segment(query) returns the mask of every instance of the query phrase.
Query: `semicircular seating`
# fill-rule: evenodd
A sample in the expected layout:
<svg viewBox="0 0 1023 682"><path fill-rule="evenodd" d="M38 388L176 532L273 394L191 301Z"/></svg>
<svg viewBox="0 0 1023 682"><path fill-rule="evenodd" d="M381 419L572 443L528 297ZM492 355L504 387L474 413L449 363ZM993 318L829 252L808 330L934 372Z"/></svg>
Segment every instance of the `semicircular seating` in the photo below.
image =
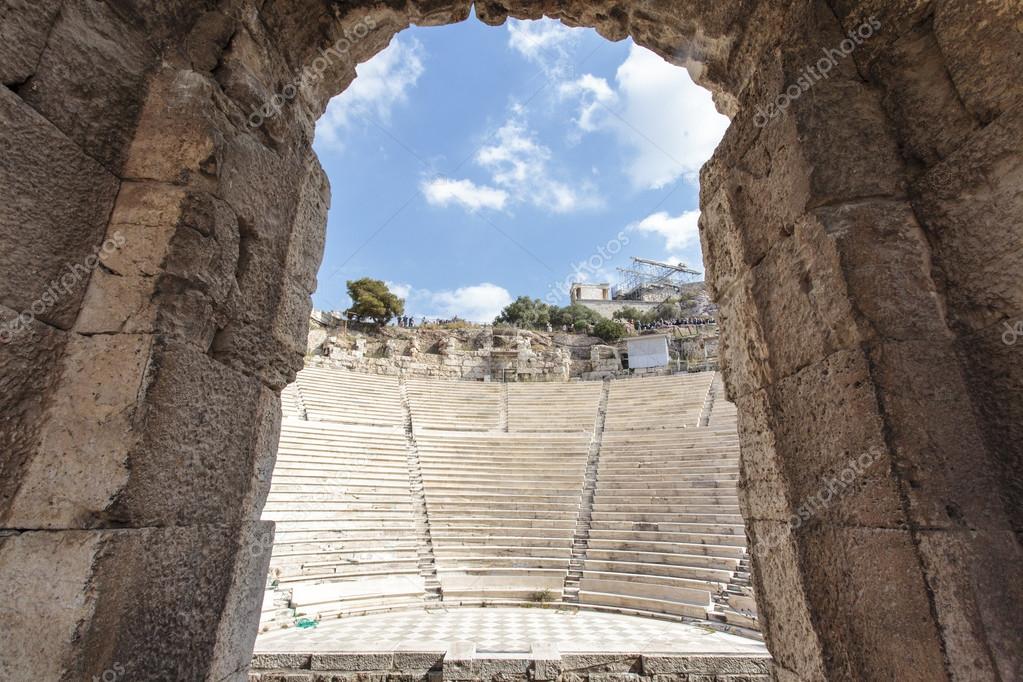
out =
<svg viewBox="0 0 1023 682"><path fill-rule="evenodd" d="M329 616L422 605L438 595L451 604L559 601L591 608L715 621L755 630L755 606L749 580L745 533L737 501L739 449L734 405L727 403L715 373L591 382L504 384L370 375L325 368L306 368L282 394L283 419L277 465L263 518L278 522L270 570L276 590L267 597L266 617Z"/></svg>

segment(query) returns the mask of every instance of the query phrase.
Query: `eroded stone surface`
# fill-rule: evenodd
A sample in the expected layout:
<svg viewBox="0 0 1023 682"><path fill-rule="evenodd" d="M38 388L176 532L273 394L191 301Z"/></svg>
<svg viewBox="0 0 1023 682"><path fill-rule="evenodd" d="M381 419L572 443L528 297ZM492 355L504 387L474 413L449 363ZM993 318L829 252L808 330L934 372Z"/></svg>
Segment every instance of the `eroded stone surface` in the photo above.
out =
<svg viewBox="0 0 1023 682"><path fill-rule="evenodd" d="M5 275L0 281L0 304L32 315L47 324L66 330L73 324L95 263L91 258L103 244L106 225L118 186L116 179L10 90L0 86L0 146L4 159L0 166L0 234L5 246L0 252L0 265Z"/></svg>
<svg viewBox="0 0 1023 682"><path fill-rule="evenodd" d="M1002 343L1003 324L1023 319L1023 278L1019 277L1020 203L1020 8L1012 2L941 3L902 1L655 3L518 1L477 3L477 15L488 24L547 14L618 40L628 35L693 74L734 122L703 176L701 231L724 331L721 353L730 395L742 405L746 451L745 496L768 641L778 660L777 679L870 678L1018 677L1020 595L997 584L993 566L1018 556L1023 503L1020 440L1022 343ZM190 528L103 531L65 546L51 533L0 539L0 569L5 589L27 583L23 570L54 554L76 608L94 597L96 609L82 639L60 651L31 646L16 672L69 670L86 679L121 661L138 678L238 677L250 642L223 624L222 613L254 620L255 596L225 597L225 584L255 584L255 572L228 568L237 531L200 531L191 523L238 523L260 507L276 426L277 393L301 364L313 272L321 249L328 190L310 149L311 127L328 102L402 27L460 21L470 10L465 0L346 5L321 0L125 2L26 3L10 0L0 5L0 77L15 89L0 88L2 283L4 318L30 308L67 263L78 263L121 226L140 236L106 258L85 296L87 278L39 315L20 346L0 349L5 385L2 501L15 500L7 528L185 524ZM757 524L789 528L775 498L783 488L791 513L834 467L865 452L877 452L877 460L855 487L771 554ZM850 30L876 19L876 33L766 126L756 116ZM13 631L66 646L71 617L91 618L86 607ZM250 116L295 81L296 96L256 127ZM300 78L330 48L344 45L316 79ZM592 679L634 679L626 668L591 672ZM108 223L119 179L129 178L115 221ZM168 630L173 603L187 606L187 620ZM97 581L85 566L102 545Z"/></svg>

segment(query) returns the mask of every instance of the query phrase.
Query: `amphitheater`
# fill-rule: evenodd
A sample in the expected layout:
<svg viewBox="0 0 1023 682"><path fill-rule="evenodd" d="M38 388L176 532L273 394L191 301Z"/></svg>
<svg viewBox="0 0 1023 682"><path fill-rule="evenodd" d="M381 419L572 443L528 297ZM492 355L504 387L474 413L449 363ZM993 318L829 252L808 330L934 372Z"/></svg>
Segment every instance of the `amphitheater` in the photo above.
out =
<svg viewBox="0 0 1023 682"><path fill-rule="evenodd" d="M262 620L266 633L257 640L254 670L268 676L283 673L281 654L304 654L309 658L284 660L289 668L312 666L314 656L336 661L341 654L387 656L412 642L437 657L430 663L450 677L453 655L462 665L525 666L538 656L556 669L581 665L573 656L587 655L585 665L636 668L642 657L684 661L691 671L766 676L770 662L759 640L742 523L737 500L738 444L735 407L723 399L720 378L711 373L594 382L498 383L381 376L308 366L282 394L283 418L277 461L263 518L277 523ZM637 620L645 615L677 622L678 626L655 622L656 636L635 637L651 624ZM385 672L425 675L429 670L385 667ZM303 620L317 622L314 627L277 630ZM479 619L496 624L500 633L479 626ZM702 671L699 657L715 654ZM368 614L400 612L374 619Z"/></svg>
<svg viewBox="0 0 1023 682"><path fill-rule="evenodd" d="M312 145L316 121L366 62L405 28L547 17L634 43L687 70L731 123L700 175L699 228L709 294L719 307L721 378L739 417L739 495L760 628L776 680L1008 681L1023 677L1023 341L1023 57L1023 5L1017 0L558 0L5 0L0 3L0 581L0 680L186 680L238 682L248 678L274 543L274 522L262 519L280 439L281 393L302 368L332 191ZM386 528L429 521L431 556L419 556L425 526L388 556L403 578L364 578L397 604L422 584L423 598L511 602L540 621L575 603L582 618L626 618L671 628L689 625L622 614L642 611L740 628L744 605L707 584L742 561L718 544L666 573L621 571L656 554L657 536L689 531L620 529L641 496L622 501L601 487L630 463L610 386L594 490L587 490L586 432L517 430L531 424L569 425L572 409L538 418L516 412L514 393L469 399L460 431L437 442L444 414L423 408L412 381L405 386L415 454L401 423L405 402L383 401L370 425L286 418L285 437L315 425L328 432L393 430L378 442L402 491L421 476L423 498L392 514ZM528 441L550 437L558 447L515 481L552 467L558 472L522 494L541 517L512 516L486 477L488 451L509 458L520 450L474 447L489 438ZM692 674L684 657L568 661L564 680L704 679L743 673ZM319 550L283 519L317 518L311 493L290 501L279 488L268 509L295 544L272 559L283 576L332 568L285 555ZM379 670L372 655L329 658L280 653L270 664L296 682L360 679L356 664ZM557 657L541 644L527 672L475 668L468 644L444 656L441 673L453 679L518 680L555 677ZM329 613L356 606L328 582L294 586L285 609L324 610L316 630L389 613L331 619ZM585 548L556 516L576 491L593 509ZM491 544L467 542L500 518L530 543L490 557ZM481 481L472 494L457 494L461 471L443 473L451 444L463 445ZM438 654L409 647L379 657L432 669ZM470 571L489 557L504 573L499 584ZM342 498L341 522L371 504ZM542 584L551 608L522 608ZM331 409L309 395L306 416ZM466 513L493 492L486 516ZM716 427L676 427L681 438ZM721 490L721 518L736 518ZM668 580L673 586L627 579L640 575ZM528 563L508 561L528 546Z"/></svg>

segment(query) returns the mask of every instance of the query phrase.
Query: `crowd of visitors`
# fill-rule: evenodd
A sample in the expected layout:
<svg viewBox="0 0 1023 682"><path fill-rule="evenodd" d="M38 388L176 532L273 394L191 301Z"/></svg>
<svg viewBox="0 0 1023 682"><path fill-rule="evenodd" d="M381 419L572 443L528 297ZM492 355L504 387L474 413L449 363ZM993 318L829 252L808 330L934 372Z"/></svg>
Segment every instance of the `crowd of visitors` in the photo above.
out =
<svg viewBox="0 0 1023 682"><path fill-rule="evenodd" d="M422 316L417 323L415 317L411 316L400 316L396 318L396 326L406 328L414 328L423 326L427 324L445 325L463 323L466 321L456 316L450 319L434 318L429 318Z"/></svg>
<svg viewBox="0 0 1023 682"><path fill-rule="evenodd" d="M637 320L624 320L638 331L662 329L683 326L694 326L715 324L716 319L707 317L684 317L667 320L662 319L650 322L644 322Z"/></svg>

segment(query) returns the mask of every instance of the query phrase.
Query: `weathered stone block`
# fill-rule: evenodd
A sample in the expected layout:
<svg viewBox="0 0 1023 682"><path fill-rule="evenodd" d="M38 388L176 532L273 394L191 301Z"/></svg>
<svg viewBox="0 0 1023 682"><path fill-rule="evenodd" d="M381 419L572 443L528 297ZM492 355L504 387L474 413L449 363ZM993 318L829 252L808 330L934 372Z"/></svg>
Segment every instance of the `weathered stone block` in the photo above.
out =
<svg viewBox="0 0 1023 682"><path fill-rule="evenodd" d="M867 360L859 350L837 352L823 361L775 383L766 390L777 451L781 453L781 473L793 505L794 521L802 525L823 521L830 523L896 527L905 521L897 487L891 476L891 464L884 436L885 425Z"/></svg>
<svg viewBox="0 0 1023 682"><path fill-rule="evenodd" d="M330 188L328 179L318 161L313 157L309 162L307 175L302 187L291 233L285 268L298 285L311 292L316 289L318 269L322 260L326 234L325 230L327 213L330 203Z"/></svg>
<svg viewBox="0 0 1023 682"><path fill-rule="evenodd" d="M207 194L156 183L125 183L115 205L108 234L115 235L123 245L112 253L101 256L104 268L93 277L75 329L82 333L162 333L193 345L204 353L209 347L217 328L226 323L237 287L235 276L238 258L238 227L232 211L224 203Z"/></svg>
<svg viewBox="0 0 1023 682"><path fill-rule="evenodd" d="M794 534L798 550L803 585L814 612L819 612L820 604L828 604L829 618L814 618L814 629L825 653L824 666L828 678L861 679L892 678L924 682L943 678L945 674L940 638L930 613L927 588L910 531L894 529L826 527L802 528ZM782 664L800 671L783 660Z"/></svg>
<svg viewBox="0 0 1023 682"><path fill-rule="evenodd" d="M943 641L952 672L957 679L1019 679L1023 674L1023 632L1015 626L1023 601L1023 550L1012 532L989 532L924 530L920 532L920 553L942 632Z"/></svg>
<svg viewBox="0 0 1023 682"><path fill-rule="evenodd" d="M118 187L117 180L8 89L0 87L0 146L5 161L0 166L0 238L6 246L0 252L0 270L6 274L0 281L0 304L32 316L48 324L67 330L74 321L104 237L107 221Z"/></svg>
<svg viewBox="0 0 1023 682"><path fill-rule="evenodd" d="M311 661L311 654L305 653L255 653L252 658L251 663L251 668L259 670L284 669L305 669L310 667Z"/></svg>
<svg viewBox="0 0 1023 682"><path fill-rule="evenodd" d="M147 336L120 335L73 338L65 355L62 379L41 436L41 446L30 462L9 519L19 527L91 527L112 523L147 525L184 525L200 522L233 523L257 519L269 487L279 427L279 398L255 379L239 374L184 345L173 343L156 344Z"/></svg>
<svg viewBox="0 0 1023 682"><path fill-rule="evenodd" d="M631 656L602 653L581 653L577 654L563 653L562 658L563 668L567 671L587 671L591 674L596 673L621 672L630 672L640 669L641 661L638 655Z"/></svg>
<svg viewBox="0 0 1023 682"><path fill-rule="evenodd" d="M67 334L37 321L22 327L16 311L0 306L0 416L0 440L4 443L0 456L0 527L6 527L5 520L14 496L21 483L32 454L36 447L45 409L58 381L60 368L58 360L66 342Z"/></svg>
<svg viewBox="0 0 1023 682"><path fill-rule="evenodd" d="M692 654L690 655L643 655L642 660L642 667L644 674L688 673L730 677L736 675L756 675L770 673L770 658L766 656L759 657L728 654L715 655L711 654Z"/></svg>
<svg viewBox="0 0 1023 682"><path fill-rule="evenodd" d="M908 502L908 513L913 523L930 528L970 528L1007 530L1009 525L1003 506L1003 498L996 493L1000 486L998 474L973 411L957 356L950 344L927 338L919 341L893 342L879 345L870 351L873 374L881 396L891 445L894 449L893 461L902 492Z"/></svg>
<svg viewBox="0 0 1023 682"><path fill-rule="evenodd" d="M1018 79L1004 78L1002 74L1023 73L1023 5L1009 0L993 0L985 2L961 3L935 3L934 32L945 59L946 67L964 104L976 118L985 123L989 122L1019 101L1023 91Z"/></svg>
<svg viewBox="0 0 1023 682"><path fill-rule="evenodd" d="M0 619L5 619L0 662L15 672L8 679L91 679L113 669L128 679L213 679L243 681L258 624L262 582L269 560L271 542L261 541L261 536L272 533L272 522L235 526L77 531L31 532L0 539L0 593L7 604L28 598L25 608L3 610ZM20 597L11 588L35 583L41 576L49 576L42 591ZM58 625L66 628L67 637L51 637L40 633L56 632ZM117 623L131 623L131 628L115 629ZM17 576L30 570L32 579Z"/></svg>
<svg viewBox="0 0 1023 682"><path fill-rule="evenodd" d="M399 644L393 656L393 667L398 671L404 672L417 671L423 671L423 676L427 670L442 667L444 654L443 650L432 651L428 650L424 651L420 648L408 643Z"/></svg>
<svg viewBox="0 0 1023 682"><path fill-rule="evenodd" d="M0 5L0 85L12 85L21 83L30 77L35 69L60 6L62 0L4 0Z"/></svg>
<svg viewBox="0 0 1023 682"><path fill-rule="evenodd" d="M883 104L899 134L903 153L908 159L927 167L940 161L950 154L980 126L965 107L950 78L945 61L934 35L932 22L925 21L905 26L897 33L888 17L879 17L883 33L892 32L891 44L881 51L861 60L862 50L856 53L857 60L885 90ZM883 14L885 8L870 8ZM876 41L872 40L869 47L876 47Z"/></svg>
<svg viewBox="0 0 1023 682"><path fill-rule="evenodd" d="M758 613L768 647L776 664L798 671L802 680L824 680L824 654L821 643L816 633L812 614L814 605L803 584L797 549L793 537L793 526L788 522L751 520L746 521L747 536L750 542L754 584L757 597Z"/></svg>
<svg viewBox="0 0 1023 682"><path fill-rule="evenodd" d="M945 316L944 302L933 281L931 248L909 204L905 201L867 200L818 209L805 225L806 234L825 234L838 256L845 285L840 292L834 292L835 302L857 318L858 334L849 337L868 340L879 337L885 339L949 338L950 334Z"/></svg>
<svg viewBox="0 0 1023 682"><path fill-rule="evenodd" d="M914 186L913 206L934 245L934 264L944 280L949 319L958 328L972 332L981 331L1001 322L1004 317L1023 309L1023 279L1017 274L1023 270L1023 229L1018 218L1023 211L1023 103L1022 99L1016 106L967 140L944 162L929 169Z"/></svg>
<svg viewBox="0 0 1023 682"><path fill-rule="evenodd" d="M258 518L269 489L279 432L280 397L254 379L240 374L187 347L170 342L156 350L152 362L159 364L150 382L140 416L146 425L143 438L130 454L131 479L129 488L123 493L115 510L139 522L214 523L235 523ZM176 499L196 500L184 510Z"/></svg>
<svg viewBox="0 0 1023 682"><path fill-rule="evenodd" d="M719 348L719 358L729 399L733 401L768 384L769 380L769 350L763 340L764 333L752 295L752 277L747 275L724 298L720 299L718 320L721 333Z"/></svg>
<svg viewBox="0 0 1023 682"><path fill-rule="evenodd" d="M474 679L474 660L476 653L476 645L474 641L457 641L450 641L443 659L443 679L448 680L469 680Z"/></svg>
<svg viewBox="0 0 1023 682"><path fill-rule="evenodd" d="M838 254L831 239L817 224L800 222L791 237L777 244L751 272L750 279L751 304L755 307L765 346L770 349L766 370L771 381L781 379L840 350L858 347L861 339L843 279Z"/></svg>
<svg viewBox="0 0 1023 682"><path fill-rule="evenodd" d="M1023 321L1023 309L993 328L962 339L958 344L958 352L969 388L972 405L983 429L983 437L990 458L996 468L1003 504L1013 528L1023 529L1023 401L1008 399L1006 397L1023 395L1023 337L1018 337L1015 343L1006 343L1014 338L1016 321Z"/></svg>
<svg viewBox="0 0 1023 682"><path fill-rule="evenodd" d="M705 213L701 217L701 237L709 253L707 277L713 297L731 285L743 270L759 262L773 245L791 233L793 224L805 213L810 197L810 169L799 155L800 143L792 118L783 117L762 128L757 127L755 114L745 109L732 123L717 150L701 171L701 204ZM719 261L718 256L727 254L726 259ZM750 139L757 134L755 145Z"/></svg>
<svg viewBox="0 0 1023 682"><path fill-rule="evenodd" d="M740 468L740 478L737 484L741 511L745 520L758 519L789 522L792 513L792 509L782 472L783 467L772 431L770 409L765 391L761 390L740 397L736 402L738 413L738 428L741 451Z"/></svg>
<svg viewBox="0 0 1023 682"><path fill-rule="evenodd" d="M7 680L62 679L78 625L92 618L96 595L88 586L92 566L100 550L102 536L98 533L64 531L57 533L24 533L0 538L0 594L6 606L0 611L0 626L5 634L0 640L0 678Z"/></svg>
<svg viewBox="0 0 1023 682"><path fill-rule="evenodd" d="M156 62L157 54L138 27L122 19L109 4L92 0L63 5L34 74L18 92L25 100L90 155L114 173L119 173L128 146L131 141L146 89L147 73Z"/></svg>
<svg viewBox="0 0 1023 682"><path fill-rule="evenodd" d="M392 667L393 657L392 653L375 653L347 652L338 654L324 653L315 653L311 655L309 669L316 670L351 671L351 672L388 670ZM284 666L274 666L264 665L264 667L286 667Z"/></svg>
<svg viewBox="0 0 1023 682"><path fill-rule="evenodd" d="M188 186L197 189L216 192L227 137L234 128L218 105L217 85L208 77L196 72L164 67L153 74L124 166L123 176L129 179L150 180Z"/></svg>
<svg viewBox="0 0 1023 682"><path fill-rule="evenodd" d="M154 343L149 337L125 335L86 337L71 335L61 362L60 378L40 432L38 448L27 464L23 481L13 502L8 522L16 528L82 528L102 525L108 521L107 511L127 483L129 473L128 456L142 434L134 432L141 389L147 385L147 372Z"/></svg>

